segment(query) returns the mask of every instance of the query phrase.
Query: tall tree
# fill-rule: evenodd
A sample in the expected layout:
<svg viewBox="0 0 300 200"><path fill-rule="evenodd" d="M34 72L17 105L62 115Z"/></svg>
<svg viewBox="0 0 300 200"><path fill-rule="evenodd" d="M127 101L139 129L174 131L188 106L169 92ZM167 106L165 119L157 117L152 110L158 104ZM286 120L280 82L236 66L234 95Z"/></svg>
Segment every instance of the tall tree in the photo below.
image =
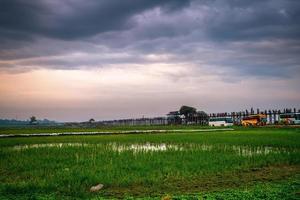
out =
<svg viewBox="0 0 300 200"><path fill-rule="evenodd" d="M185 116L186 122L189 121L190 118L195 115L197 111L196 108L188 106L183 105L182 107L181 105L180 111L179 109L180 114Z"/></svg>
<svg viewBox="0 0 300 200"><path fill-rule="evenodd" d="M38 121L37 120L35 116L31 116L30 118L30 122L28 123L32 124L34 124Z"/></svg>

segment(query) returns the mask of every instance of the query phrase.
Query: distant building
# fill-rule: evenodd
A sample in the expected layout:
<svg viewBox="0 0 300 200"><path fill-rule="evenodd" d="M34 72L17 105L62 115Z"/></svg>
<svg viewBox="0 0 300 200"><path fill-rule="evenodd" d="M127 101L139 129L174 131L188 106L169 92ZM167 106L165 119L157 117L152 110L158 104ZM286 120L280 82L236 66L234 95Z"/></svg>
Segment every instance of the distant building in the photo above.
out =
<svg viewBox="0 0 300 200"><path fill-rule="evenodd" d="M167 116L168 124L181 124L183 120L183 116L180 115L179 111L172 111L168 113Z"/></svg>

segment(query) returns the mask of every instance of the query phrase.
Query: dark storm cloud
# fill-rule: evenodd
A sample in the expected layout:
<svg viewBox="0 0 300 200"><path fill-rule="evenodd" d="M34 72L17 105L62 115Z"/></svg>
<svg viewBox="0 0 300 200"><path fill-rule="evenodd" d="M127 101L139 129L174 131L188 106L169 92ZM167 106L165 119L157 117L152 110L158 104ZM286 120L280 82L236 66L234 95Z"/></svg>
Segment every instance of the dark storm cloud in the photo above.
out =
<svg viewBox="0 0 300 200"><path fill-rule="evenodd" d="M300 1L287 0L287 1L270 1L251 1L251 3L245 3L246 1L238 1L241 3L234 4L235 1L223 1L222 4L215 3L211 4L208 20L207 34L210 38L218 40L248 40L268 38L291 38L300 39L300 27L299 23L300 19Z"/></svg>
<svg viewBox="0 0 300 200"><path fill-rule="evenodd" d="M26 36L31 34L64 39L73 39L90 36L96 34L113 30L121 30L130 28L132 25L129 21L130 17L140 12L158 6L170 11L179 9L185 6L190 2L186 0L166 0L162 1L158 0L132 0L120 1L116 0L104 1L106 0L98 1L78 1L74 0L68 1L55 1L47 0L42 1L34 0L29 1L17 0L2 0L0 3L0 25L1 29L0 33L9 31L13 34L1 34L2 37L9 37L22 39L22 37L17 37L22 33Z"/></svg>
<svg viewBox="0 0 300 200"><path fill-rule="evenodd" d="M80 1L74 0L68 1L46 0L42 1L34 0L29 1L17 0L2 0L0 3L0 33L1 39L9 38L15 40L27 39L37 35L68 40L91 36L110 31L120 31L132 29L136 24L131 20L132 16L157 7L163 8L166 13L186 7L190 5L190 1L186 0L132 0L120 1L116 0L104 1ZM194 0L192 5L198 8L198 12L203 12L205 22L200 24L190 22L197 21L197 16L187 19L186 23L179 23L168 24L160 23L152 25L150 30L144 33L139 37L148 37L153 38L163 36L175 36L185 30L193 31L199 29L213 40L244 39L267 37L299 37L300 2L290 0L284 1L280 0L256 1L251 1L213 0L209 1L201 0ZM187 22L191 27L186 27Z"/></svg>
<svg viewBox="0 0 300 200"><path fill-rule="evenodd" d="M287 77L299 75L300 62L299 58L300 52L300 1L294 0L253 0L249 1L241 0L124 0L97 1L65 0L33 0L29 1L19 0L1 0L0 5L0 61L1 68L9 66L16 68L36 68L40 67L56 69L77 69L81 67L92 67L113 64L144 64L158 61L150 61L144 58L149 54L172 54L172 60L162 61L172 63L189 63L195 65L211 67L211 72L229 71L234 75L268 76ZM126 52L129 56L112 56L121 52ZM7 62L16 59L25 59L12 64ZM71 57L72 53L82 53L82 56ZM103 57L102 54L111 54L111 57Z"/></svg>

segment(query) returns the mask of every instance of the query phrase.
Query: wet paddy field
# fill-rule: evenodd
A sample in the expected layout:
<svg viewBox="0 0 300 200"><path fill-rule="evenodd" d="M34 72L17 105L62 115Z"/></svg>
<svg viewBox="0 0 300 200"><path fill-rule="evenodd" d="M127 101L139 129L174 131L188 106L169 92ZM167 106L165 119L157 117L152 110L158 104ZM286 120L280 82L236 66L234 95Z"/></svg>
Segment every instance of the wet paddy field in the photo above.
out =
<svg viewBox="0 0 300 200"><path fill-rule="evenodd" d="M19 138L0 138L0 197L4 199L122 199L206 199L294 199L299 198L300 186L300 128L238 128L233 131L203 132L178 132L150 134L110 135L86 135ZM90 192L90 188L98 184L103 184L103 188L97 192Z"/></svg>

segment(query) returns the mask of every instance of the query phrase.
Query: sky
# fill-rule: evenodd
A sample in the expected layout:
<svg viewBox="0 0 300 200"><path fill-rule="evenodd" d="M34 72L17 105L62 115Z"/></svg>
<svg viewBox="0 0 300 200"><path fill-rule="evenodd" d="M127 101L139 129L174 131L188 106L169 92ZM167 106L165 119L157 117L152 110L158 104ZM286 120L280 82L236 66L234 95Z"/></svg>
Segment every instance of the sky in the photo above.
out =
<svg viewBox="0 0 300 200"><path fill-rule="evenodd" d="M183 105L188 105L207 112L215 112L238 111L251 108L274 109L300 107L300 0L294 0L108 0L0 0L0 118L8 118L27 119L33 115L40 119L46 118L59 121L86 121L91 118L98 120L163 116L170 111L177 110Z"/></svg>

